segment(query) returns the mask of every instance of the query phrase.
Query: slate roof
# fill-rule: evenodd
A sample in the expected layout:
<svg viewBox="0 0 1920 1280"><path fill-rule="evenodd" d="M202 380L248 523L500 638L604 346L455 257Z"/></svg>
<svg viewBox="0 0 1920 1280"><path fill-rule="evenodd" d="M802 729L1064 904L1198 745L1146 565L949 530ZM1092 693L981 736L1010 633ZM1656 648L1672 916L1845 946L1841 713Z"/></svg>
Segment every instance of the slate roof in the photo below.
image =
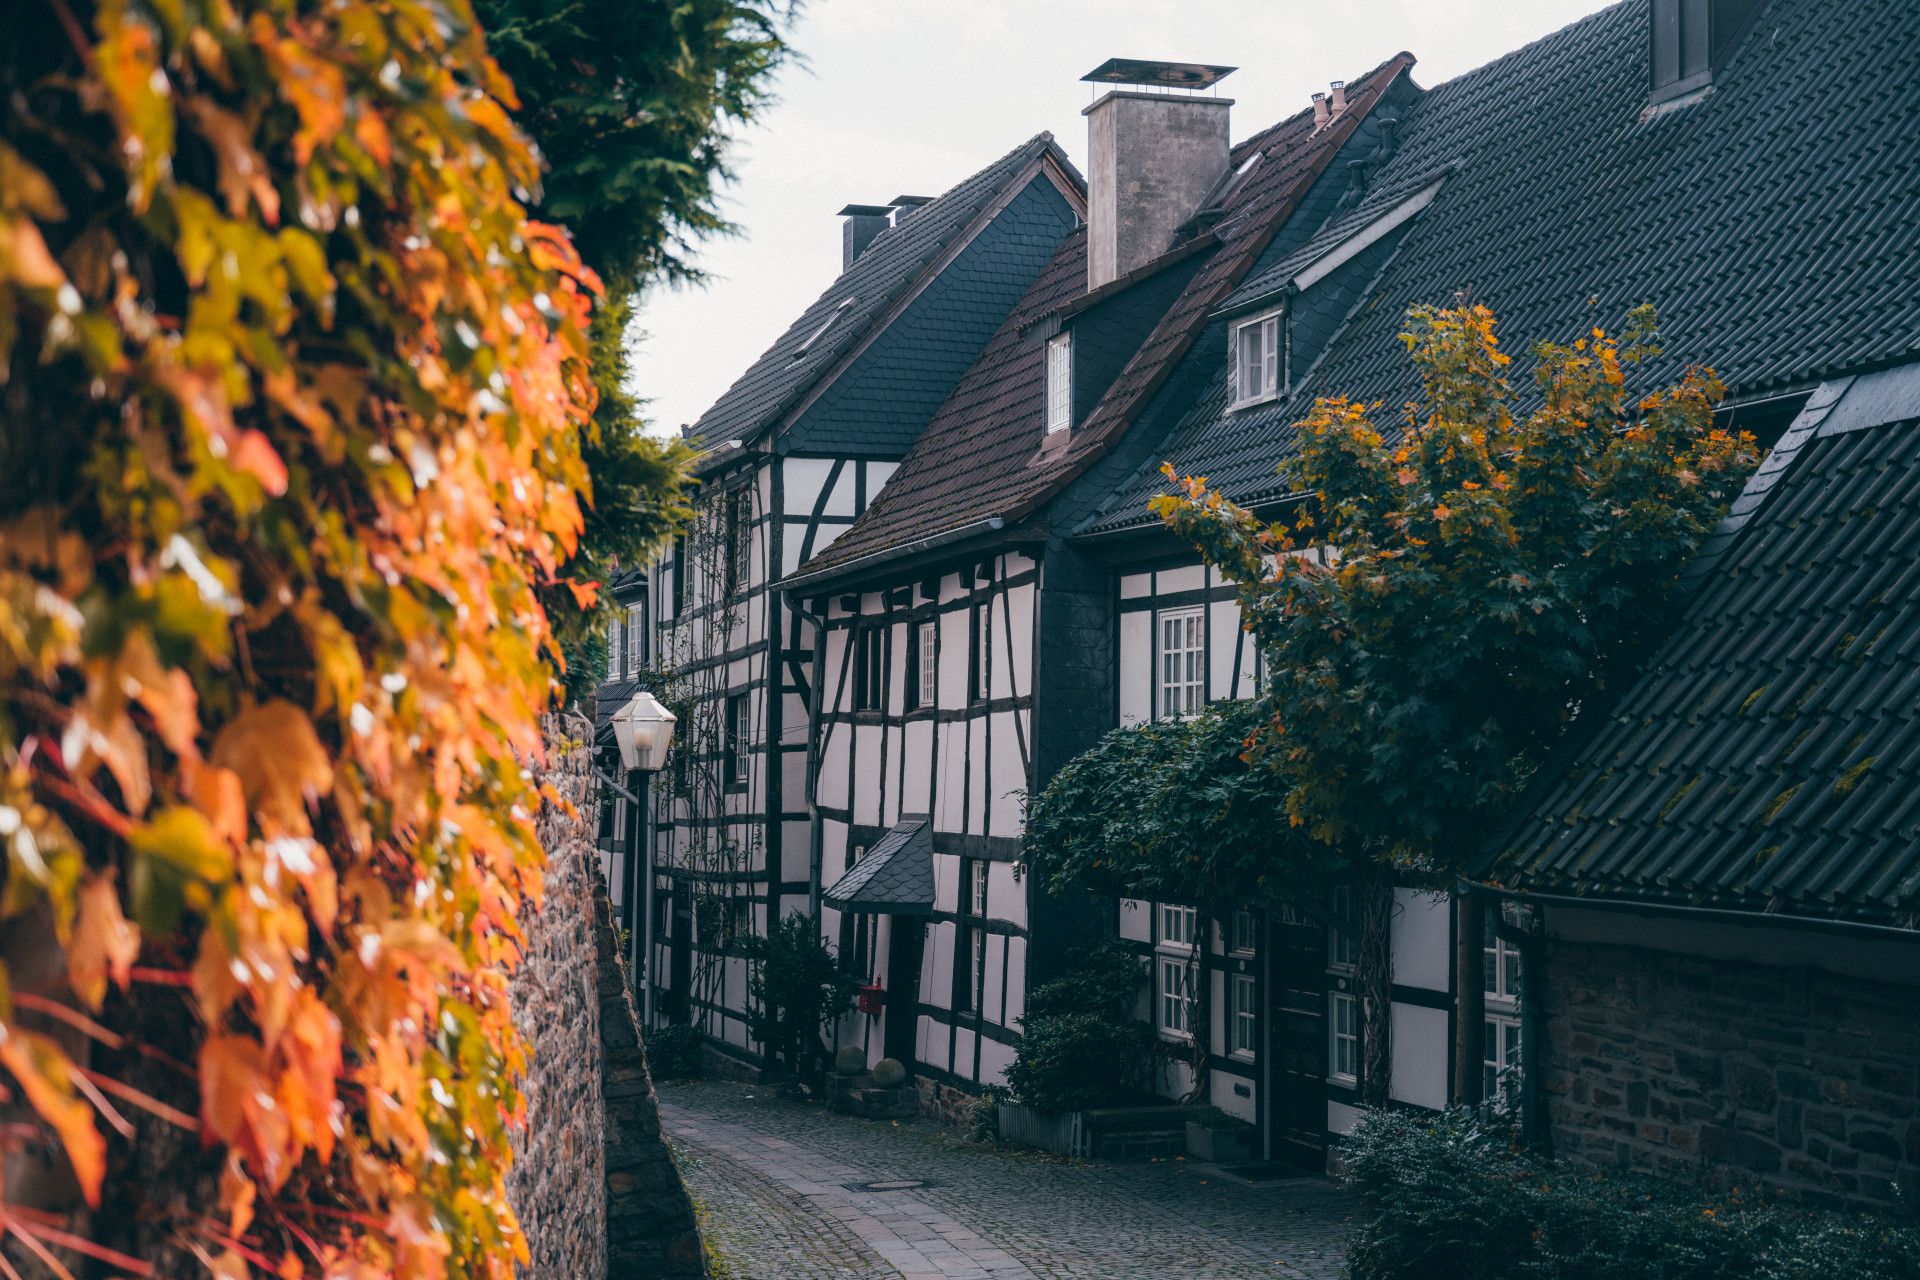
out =
<svg viewBox="0 0 1920 1280"><path fill-rule="evenodd" d="M911 915L932 914L934 888L930 824L923 820L910 820L897 823L852 867L822 894L826 903L844 910Z"/></svg>
<svg viewBox="0 0 1920 1280"><path fill-rule="evenodd" d="M1218 220L1202 237L1206 243L1171 247L1168 255L1115 283L1120 289L1141 287L1157 271L1201 253L1204 260L1063 447L1041 453L1044 349L1027 331L1054 311L1087 298L1085 230L1068 237L947 400L875 500L849 530L800 568L794 579L822 576L927 539L951 535L995 517L1009 525L1028 516L1106 453L1168 377L1205 325L1207 315L1248 271L1308 188L1392 83L1412 65L1412 56L1403 53L1350 84L1348 109L1329 127L1316 134L1310 109L1280 122L1233 148L1230 161L1236 170L1258 151L1263 158L1228 195Z"/></svg>
<svg viewBox="0 0 1920 1280"><path fill-rule="evenodd" d="M1050 134L1042 132L877 235L857 259L694 424L688 439L698 448L710 448L729 439L749 439L775 422L862 340L879 320L1028 166L1050 150L1066 165ZM800 348L816 333L820 335L803 353Z"/></svg>
<svg viewBox="0 0 1920 1280"><path fill-rule="evenodd" d="M1915 927L1920 921L1920 363L1820 388L1683 579L1681 618L1642 673L1612 705L1597 708L1546 766L1493 847L1481 879L1506 888Z"/></svg>
<svg viewBox="0 0 1920 1280"><path fill-rule="evenodd" d="M1920 53L1909 0L1770 0L1703 100L1647 117L1648 0L1627 0L1468 74L1427 91L1404 120L1395 152L1372 179L1367 199L1298 256L1312 255L1442 175L1447 178L1433 204L1414 222L1351 318L1290 397L1270 407L1227 414L1224 372L1171 438L1164 454L1184 473L1205 475L1243 503L1285 496L1274 469L1296 443L1293 428L1317 395L1341 394L1398 405L1416 394L1415 377L1397 337L1408 306L1449 303L1461 292L1494 309L1512 351L1540 338L1571 339L1597 323L1613 329L1632 306L1652 302L1660 311L1667 355L1639 370L1646 386L1672 382L1688 364L1712 364L1738 395L1813 385L1825 376L1897 361L1920 348L1920 234ZM1090 528L1109 529L1150 521L1144 505L1163 483L1149 470L1123 489ZM1299 262L1279 264L1236 294L1236 302L1268 289Z"/></svg>

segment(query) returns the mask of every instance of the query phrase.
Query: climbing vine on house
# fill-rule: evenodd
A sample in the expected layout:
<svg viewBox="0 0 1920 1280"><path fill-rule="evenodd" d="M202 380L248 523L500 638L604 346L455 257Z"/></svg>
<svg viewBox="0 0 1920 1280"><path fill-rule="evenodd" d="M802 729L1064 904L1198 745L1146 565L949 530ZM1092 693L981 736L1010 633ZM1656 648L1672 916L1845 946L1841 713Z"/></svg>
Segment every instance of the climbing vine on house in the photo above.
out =
<svg viewBox="0 0 1920 1280"><path fill-rule="evenodd" d="M1710 370L1691 370L1676 384L1630 397L1627 371L1659 350L1652 308L1634 310L1618 338L1597 329L1570 344L1541 343L1532 348L1536 408L1520 414L1492 314L1482 306L1413 309L1403 338L1421 379L1421 394L1391 431L1376 425L1377 405L1322 398L1296 427L1298 448L1281 470L1299 496L1275 523L1260 519L1193 477L1153 509L1238 589L1243 621L1257 642L1267 680L1249 718L1244 757L1265 816L1289 838L1254 830L1254 859L1270 862L1269 893L1292 867L1325 869L1292 842L1306 840L1351 863L1358 884L1366 1096L1382 1103L1388 1091L1389 911L1395 876L1444 886L1547 748L1662 623L1678 576L1758 458L1754 439L1713 426L1723 387ZM1111 882L1116 891L1145 895L1166 878L1164 857L1193 858L1174 844ZM1043 830L1094 820L1084 808L1043 820Z"/></svg>
<svg viewBox="0 0 1920 1280"><path fill-rule="evenodd" d="M539 166L507 114L516 102L461 0L295 5L233 0L31 0L10 9L0 48L0 401L0 839L6 851L0 909L0 1084L8 1109L0 1218L16 1251L121 1274L510 1276L524 1250L502 1187L524 1047L505 1002L523 906L540 896L534 778L556 650L539 593L559 587L582 526L582 432L594 408L587 321L596 284L562 232L527 216Z"/></svg>

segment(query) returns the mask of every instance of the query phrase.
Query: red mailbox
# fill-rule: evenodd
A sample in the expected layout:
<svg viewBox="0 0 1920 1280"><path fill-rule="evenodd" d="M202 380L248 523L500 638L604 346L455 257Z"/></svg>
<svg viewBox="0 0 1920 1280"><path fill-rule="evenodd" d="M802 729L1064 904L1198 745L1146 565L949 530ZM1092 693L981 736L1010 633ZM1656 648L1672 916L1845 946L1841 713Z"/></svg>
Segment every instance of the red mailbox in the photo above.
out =
<svg viewBox="0 0 1920 1280"><path fill-rule="evenodd" d="M868 984L860 987L857 994L857 1007L860 1012L867 1015L876 1016L883 1012L885 991L880 984Z"/></svg>

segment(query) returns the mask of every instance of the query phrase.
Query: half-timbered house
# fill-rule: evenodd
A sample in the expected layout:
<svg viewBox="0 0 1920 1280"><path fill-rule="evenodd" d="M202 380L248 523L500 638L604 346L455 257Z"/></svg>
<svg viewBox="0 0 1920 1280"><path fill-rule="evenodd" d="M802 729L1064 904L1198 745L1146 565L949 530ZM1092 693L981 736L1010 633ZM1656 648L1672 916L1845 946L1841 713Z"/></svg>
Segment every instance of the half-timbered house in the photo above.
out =
<svg viewBox="0 0 1920 1280"><path fill-rule="evenodd" d="M818 641L770 584L830 544L859 516L1082 212L1079 177L1050 137L1042 133L937 198L899 197L886 206L851 205L843 210L843 271L836 280L686 433L699 454L697 518L649 574L656 666L672 675L660 691L679 714L674 760L650 785L651 914L642 922L655 1017L693 1021L723 1050L756 1061L747 1018L747 971L733 942L790 910L808 909L813 858L806 794L812 662Z"/></svg>
<svg viewBox="0 0 1920 1280"><path fill-rule="evenodd" d="M1493 308L1509 340L1574 339L1646 302L1659 309L1665 353L1633 371L1635 386L1662 386L1696 363L1715 367L1730 389L1718 422L1773 443L1823 378L1902 358L1920 338L1908 304L1920 251L1907 219L1920 179L1911 162L1914 42L1902 34L1911 12L1885 0L1810 5L1788 0L1627 0L1422 95L1383 130L1380 149L1358 165L1334 215L1295 249L1247 276L1215 310L1214 366L1160 455L1264 515L1283 517L1292 497L1277 470L1296 442L1291 427L1320 395L1402 404L1419 391L1398 336L1408 307L1467 298ZM1509 1101L1547 1077L1584 1098L1609 1049L1524 1072L1529 975L1511 927L1490 928L1481 899L1466 904L1399 891L1393 927L1392 1099L1429 1105L1464 1096ZM1244 688L1246 656L1231 631L1231 593L1157 527L1146 506L1166 482L1147 465L1069 538L1081 554L1118 572L1121 716L1135 720ZM1281 924L1271 961L1282 978L1256 1005L1282 1076L1324 1072L1330 1133L1350 1124L1361 1038L1342 935ZM1596 1152L1645 1151L1633 1126L1666 1123L1629 1100L1592 1120L1581 1138ZM1183 924L1143 906L1122 924L1146 948L1179 951ZM1592 816L1581 828L1598 834L1609 823L1564 792L1559 813ZM1580 853L1565 850L1551 873L1574 885ZM1527 849L1571 850L1540 824ZM1638 747L1664 753L1669 740L1640 735ZM1675 875L1650 859L1636 875ZM1305 1095L1285 1084L1283 1108Z"/></svg>
<svg viewBox="0 0 1920 1280"><path fill-rule="evenodd" d="M1089 107L1088 225L1067 238L872 505L845 535L781 584L798 607L825 619L813 795L823 927L875 990L876 1013L849 1018L842 1037L908 1064L931 1091L997 1084L1014 1056L1028 986L1058 971L1081 939L1120 927L1113 904L1054 901L1018 874L1024 797L1116 723L1126 669L1116 659L1118 593L1113 575L1063 539L1128 472L1157 455L1161 434L1200 391L1186 360L1237 282L1288 253L1337 207L1346 179L1342 161L1376 152L1380 123L1413 93L1404 54L1296 116L1230 145L1227 101L1203 91L1228 68L1112 62L1088 78L1120 84ZM1222 1066L1252 1098L1253 1063L1221 1051ZM921 898L903 901L898 885L921 885ZM1221 616L1222 634L1238 635L1237 619Z"/></svg>

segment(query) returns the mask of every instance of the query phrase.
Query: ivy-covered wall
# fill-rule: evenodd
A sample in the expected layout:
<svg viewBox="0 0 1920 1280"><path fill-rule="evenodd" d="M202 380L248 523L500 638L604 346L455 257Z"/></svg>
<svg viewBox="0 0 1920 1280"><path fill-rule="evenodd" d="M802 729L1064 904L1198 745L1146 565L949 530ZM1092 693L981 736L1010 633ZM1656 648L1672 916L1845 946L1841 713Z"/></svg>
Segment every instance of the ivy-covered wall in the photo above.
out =
<svg viewBox="0 0 1920 1280"><path fill-rule="evenodd" d="M523 1274L545 1280L595 1280L614 1275L686 1280L706 1275L692 1207L661 1134L658 1112L588 819L598 809L589 755L582 745L592 730L584 721L567 720L549 730L553 753L548 780L575 806L573 814L549 806L538 825L548 859L545 901L526 924L526 955L511 985L515 1016L534 1054L524 1085L527 1124L517 1136L508 1189L528 1242L532 1261Z"/></svg>

